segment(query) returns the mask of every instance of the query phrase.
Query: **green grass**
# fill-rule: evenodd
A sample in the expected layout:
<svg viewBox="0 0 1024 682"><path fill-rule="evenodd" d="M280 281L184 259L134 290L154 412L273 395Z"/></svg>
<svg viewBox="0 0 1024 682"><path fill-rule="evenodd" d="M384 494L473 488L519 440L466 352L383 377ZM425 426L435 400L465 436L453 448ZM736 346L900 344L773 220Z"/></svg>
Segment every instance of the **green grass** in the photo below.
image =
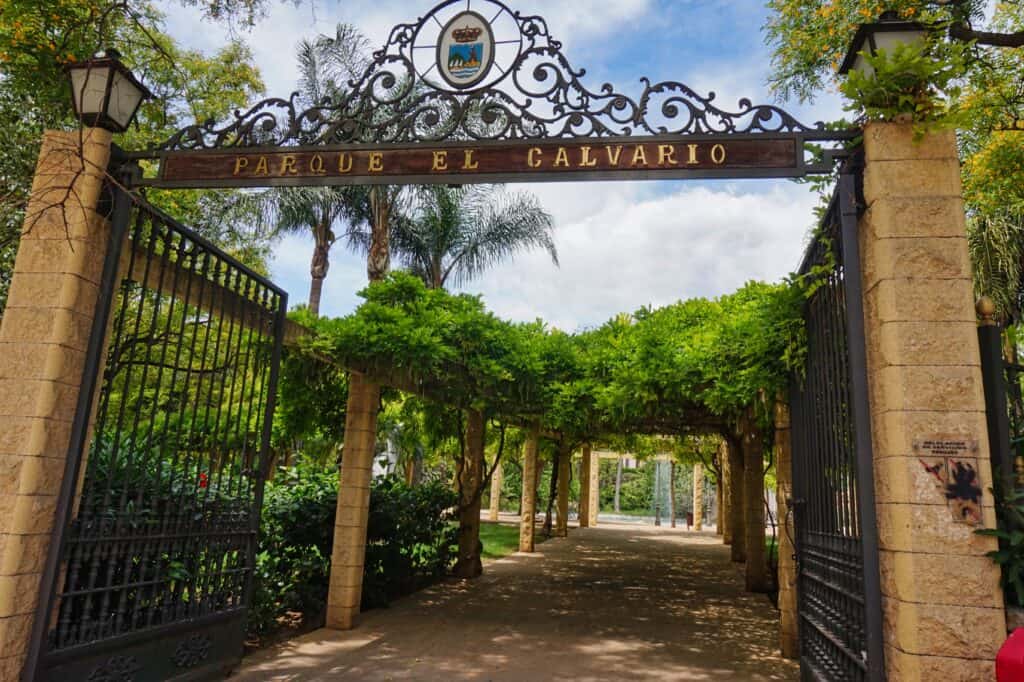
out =
<svg viewBox="0 0 1024 682"><path fill-rule="evenodd" d="M480 529L480 538L483 544L482 558L487 559L495 559L503 557L518 551L519 545L519 525L492 523L483 522ZM538 544L545 539L537 534L534 542Z"/></svg>

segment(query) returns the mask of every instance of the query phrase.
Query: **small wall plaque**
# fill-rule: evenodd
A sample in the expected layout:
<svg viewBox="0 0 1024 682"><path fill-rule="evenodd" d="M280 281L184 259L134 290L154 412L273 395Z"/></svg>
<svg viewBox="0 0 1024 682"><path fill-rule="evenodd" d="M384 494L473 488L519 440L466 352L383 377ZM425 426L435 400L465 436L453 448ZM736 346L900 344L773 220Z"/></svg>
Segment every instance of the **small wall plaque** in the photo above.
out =
<svg viewBox="0 0 1024 682"><path fill-rule="evenodd" d="M933 479L938 491L947 501L955 522L976 526L982 524L981 501L983 492L977 474L978 452L978 441L960 436L943 436L939 435L915 440L913 444L914 451L924 469Z"/></svg>

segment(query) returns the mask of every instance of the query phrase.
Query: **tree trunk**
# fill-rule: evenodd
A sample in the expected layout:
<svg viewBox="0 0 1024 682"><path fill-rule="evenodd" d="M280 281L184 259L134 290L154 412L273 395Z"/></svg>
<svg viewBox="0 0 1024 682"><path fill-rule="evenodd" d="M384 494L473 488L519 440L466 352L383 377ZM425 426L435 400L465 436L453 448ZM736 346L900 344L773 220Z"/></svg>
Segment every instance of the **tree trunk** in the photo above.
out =
<svg viewBox="0 0 1024 682"><path fill-rule="evenodd" d="M746 525L744 501L744 461L742 449L738 440L730 438L727 442L728 449L730 482L730 521L729 525L732 533L731 554L732 561L739 562L745 562L747 557L746 552L745 529Z"/></svg>
<svg viewBox="0 0 1024 682"><path fill-rule="evenodd" d="M566 537L568 532L569 498L571 455L571 451L561 446L559 448L558 471L557 504L558 519L556 533L560 537Z"/></svg>
<svg viewBox="0 0 1024 682"><path fill-rule="evenodd" d="M479 536L481 504L485 461L484 456L485 420L481 411L471 409L466 411L467 420L465 438L465 449L459 479L460 501L459 554L454 573L459 578L475 578L482 573L481 552L482 548Z"/></svg>
<svg viewBox="0 0 1024 682"><path fill-rule="evenodd" d="M770 591L765 542L764 478L763 440L761 431L754 418L751 410L743 418L742 448L744 463L744 490L746 557L746 589L751 592L764 593Z"/></svg>
<svg viewBox="0 0 1024 682"><path fill-rule="evenodd" d="M551 470L549 486L549 493L543 530L546 537L551 537L553 533L553 510L557 495L560 454L560 449L555 448L553 458L551 464Z"/></svg>
<svg viewBox="0 0 1024 682"><path fill-rule="evenodd" d="M623 473L623 465L621 457L618 457L614 493L614 509L615 513L620 513L620 495Z"/></svg>
<svg viewBox="0 0 1024 682"><path fill-rule="evenodd" d="M676 528L676 523L676 465L674 460L670 462L670 524L671 528Z"/></svg>
<svg viewBox="0 0 1024 682"><path fill-rule="evenodd" d="M330 226L320 224L314 230L314 240L315 244L310 268L311 282L308 304L308 308L313 315L319 315L323 285L329 269L329 252L331 247Z"/></svg>
<svg viewBox="0 0 1024 682"><path fill-rule="evenodd" d="M380 187L375 187L370 190L370 204L374 223L372 231L370 248L367 261L367 274L370 282L380 281L386 277L390 266L389 240L390 204L389 189Z"/></svg>

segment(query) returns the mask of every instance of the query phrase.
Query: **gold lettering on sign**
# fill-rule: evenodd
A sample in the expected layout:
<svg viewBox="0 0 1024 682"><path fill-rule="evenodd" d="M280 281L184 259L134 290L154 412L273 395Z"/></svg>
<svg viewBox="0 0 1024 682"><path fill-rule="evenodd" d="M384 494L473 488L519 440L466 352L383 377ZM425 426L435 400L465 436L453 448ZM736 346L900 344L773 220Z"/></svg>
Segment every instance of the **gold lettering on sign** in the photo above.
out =
<svg viewBox="0 0 1024 682"><path fill-rule="evenodd" d="M384 171L383 156L383 152L370 152L369 157L369 172L378 173Z"/></svg>
<svg viewBox="0 0 1024 682"><path fill-rule="evenodd" d="M248 158L242 157L236 157L236 159L233 174L235 176L239 175L240 171L246 168L249 164Z"/></svg>
<svg viewBox="0 0 1024 682"><path fill-rule="evenodd" d="M263 156L260 156L257 165L255 169L254 174L258 176L265 176L269 175L269 169L267 157Z"/></svg>
<svg viewBox="0 0 1024 682"><path fill-rule="evenodd" d="M473 155L476 150L465 150L464 162L463 166L463 170L475 170L479 168L479 162L473 160Z"/></svg>
<svg viewBox="0 0 1024 682"><path fill-rule="evenodd" d="M581 149L581 156L580 167L595 167L597 164L597 159L590 157L591 147L587 146L583 146Z"/></svg>
<svg viewBox="0 0 1024 682"><path fill-rule="evenodd" d="M320 175L326 174L326 170L324 160L322 156L318 154L315 154L310 161L310 171L315 174Z"/></svg>
<svg viewBox="0 0 1024 682"><path fill-rule="evenodd" d="M688 157L688 165L696 165L699 163L697 154L698 148L698 144L689 144L688 147L689 156Z"/></svg>
<svg viewBox="0 0 1024 682"><path fill-rule="evenodd" d="M631 166L634 167L641 166L646 166L648 162L645 149L643 145L637 145L632 159Z"/></svg>
<svg viewBox="0 0 1024 682"><path fill-rule="evenodd" d="M539 168L542 164L541 157L543 154L543 150L537 147L533 147L528 151L527 163L530 168Z"/></svg>
<svg viewBox="0 0 1024 682"><path fill-rule="evenodd" d="M569 167L569 161L567 149L563 147L559 147L554 164L555 167Z"/></svg>
<svg viewBox="0 0 1024 682"><path fill-rule="evenodd" d="M296 158L291 155L286 155L282 157L279 175L283 176L287 174L299 174L296 165Z"/></svg>
<svg viewBox="0 0 1024 682"><path fill-rule="evenodd" d="M717 165L722 165L726 160L726 148L721 144L716 144L711 149L711 160Z"/></svg>
<svg viewBox="0 0 1024 682"><path fill-rule="evenodd" d="M676 150L674 145L659 145L659 159L658 166L674 165L678 165L675 156Z"/></svg>
<svg viewBox="0 0 1024 682"><path fill-rule="evenodd" d="M447 158L448 151L433 151L433 162L432 171L436 172L439 171L448 171Z"/></svg>
<svg viewBox="0 0 1024 682"><path fill-rule="evenodd" d="M607 145L605 147L610 165L618 166L623 149L623 145L617 145L614 147Z"/></svg>
<svg viewBox="0 0 1024 682"><path fill-rule="evenodd" d="M341 152L339 156L338 171L339 173L344 174L350 173L353 169L354 161L353 155L347 152Z"/></svg>

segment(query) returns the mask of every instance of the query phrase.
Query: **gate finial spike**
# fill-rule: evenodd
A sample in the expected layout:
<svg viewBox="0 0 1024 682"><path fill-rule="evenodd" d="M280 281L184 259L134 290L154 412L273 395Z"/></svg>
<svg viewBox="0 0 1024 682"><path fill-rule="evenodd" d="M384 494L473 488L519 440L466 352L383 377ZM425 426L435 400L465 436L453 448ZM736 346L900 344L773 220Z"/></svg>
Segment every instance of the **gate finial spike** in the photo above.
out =
<svg viewBox="0 0 1024 682"><path fill-rule="evenodd" d="M976 302L976 311L980 319L979 326L995 326L998 324L995 317L997 309L993 300L987 296L983 296Z"/></svg>

